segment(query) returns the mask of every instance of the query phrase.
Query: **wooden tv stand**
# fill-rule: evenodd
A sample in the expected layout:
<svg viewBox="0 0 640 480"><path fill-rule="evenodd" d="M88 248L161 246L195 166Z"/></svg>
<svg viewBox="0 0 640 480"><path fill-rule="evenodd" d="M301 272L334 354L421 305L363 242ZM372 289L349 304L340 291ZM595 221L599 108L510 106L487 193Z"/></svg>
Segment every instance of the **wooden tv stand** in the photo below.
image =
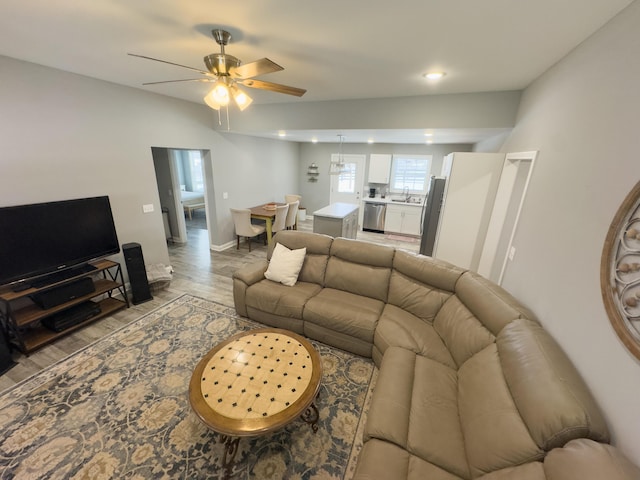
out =
<svg viewBox="0 0 640 480"><path fill-rule="evenodd" d="M11 344L16 346L22 352L27 354L59 338L92 322L109 315L121 309L129 307L129 302L124 284L122 270L119 263L106 259L90 262L96 269L88 273L83 273L63 281L40 288L30 288L16 292L8 288L0 290L0 320L8 334ZM29 299L30 295L61 287L84 277L93 277L95 291L48 309L41 308ZM95 315L60 332L56 332L45 327L41 321L52 315L66 310L91 299L100 306L100 312ZM121 299L113 296L114 291L120 294Z"/></svg>

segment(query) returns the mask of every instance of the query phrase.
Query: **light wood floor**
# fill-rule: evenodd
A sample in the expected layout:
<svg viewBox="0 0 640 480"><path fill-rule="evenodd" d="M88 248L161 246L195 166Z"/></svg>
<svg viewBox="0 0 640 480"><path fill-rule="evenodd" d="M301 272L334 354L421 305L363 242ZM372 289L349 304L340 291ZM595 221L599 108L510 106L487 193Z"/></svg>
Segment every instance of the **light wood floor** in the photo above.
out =
<svg viewBox="0 0 640 480"><path fill-rule="evenodd" d="M125 325L175 298L185 293L216 301L229 306L233 306L232 282L232 273L241 266L266 257L266 248L261 241L253 241L251 254L245 244L241 243L240 251L233 248L220 252L210 251L207 230L195 228L188 228L188 243L178 245L169 245L169 254L174 273L171 283L167 288L155 294L153 300L117 312L112 316L101 319L27 356L15 352L12 357L19 364L0 377L0 391L10 387ZM358 232L358 238L376 243L391 245L413 251L417 251L420 243L413 239L401 240L402 237L364 232ZM313 226L312 219L308 218L298 226L302 231L312 231Z"/></svg>

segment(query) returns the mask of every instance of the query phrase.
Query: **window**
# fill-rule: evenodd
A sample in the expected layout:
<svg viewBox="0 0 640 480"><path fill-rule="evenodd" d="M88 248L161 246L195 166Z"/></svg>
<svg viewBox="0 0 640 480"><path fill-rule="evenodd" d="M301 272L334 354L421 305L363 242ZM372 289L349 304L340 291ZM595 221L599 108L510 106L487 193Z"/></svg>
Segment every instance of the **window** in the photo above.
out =
<svg viewBox="0 0 640 480"><path fill-rule="evenodd" d="M354 193L355 191L356 163L348 163L344 162L344 168L338 175L338 193Z"/></svg>
<svg viewBox="0 0 640 480"><path fill-rule="evenodd" d="M426 194L429 183L429 177L432 157L429 155L393 155L391 171L390 191L398 193L408 190L410 194Z"/></svg>
<svg viewBox="0 0 640 480"><path fill-rule="evenodd" d="M200 192L204 192L204 184L203 171L202 160L200 151L188 151L189 167L191 175L192 185L193 191Z"/></svg>
<svg viewBox="0 0 640 480"><path fill-rule="evenodd" d="M176 150L175 153L177 160L177 174L182 191L203 192L204 190L203 166L202 161L201 151L197 150Z"/></svg>

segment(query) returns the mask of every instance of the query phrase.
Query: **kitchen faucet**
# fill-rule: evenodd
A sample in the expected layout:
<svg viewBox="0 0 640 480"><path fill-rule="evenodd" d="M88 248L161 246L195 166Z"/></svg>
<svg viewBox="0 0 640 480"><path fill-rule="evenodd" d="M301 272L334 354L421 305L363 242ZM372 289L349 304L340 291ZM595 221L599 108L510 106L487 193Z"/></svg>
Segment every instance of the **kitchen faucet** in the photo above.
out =
<svg viewBox="0 0 640 480"><path fill-rule="evenodd" d="M404 187L403 190L403 196L405 197L405 201L408 202L409 202L410 198L410 194L409 187Z"/></svg>

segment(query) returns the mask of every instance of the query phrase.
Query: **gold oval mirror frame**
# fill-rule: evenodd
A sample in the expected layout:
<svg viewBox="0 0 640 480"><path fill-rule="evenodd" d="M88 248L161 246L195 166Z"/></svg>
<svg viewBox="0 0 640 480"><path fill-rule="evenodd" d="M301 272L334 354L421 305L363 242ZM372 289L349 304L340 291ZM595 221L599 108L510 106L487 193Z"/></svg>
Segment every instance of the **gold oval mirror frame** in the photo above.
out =
<svg viewBox="0 0 640 480"><path fill-rule="evenodd" d="M627 196L618 210L612 222L606 237L603 249L600 274L601 288L605 308L614 329L626 347L636 358L640 359L640 181Z"/></svg>

